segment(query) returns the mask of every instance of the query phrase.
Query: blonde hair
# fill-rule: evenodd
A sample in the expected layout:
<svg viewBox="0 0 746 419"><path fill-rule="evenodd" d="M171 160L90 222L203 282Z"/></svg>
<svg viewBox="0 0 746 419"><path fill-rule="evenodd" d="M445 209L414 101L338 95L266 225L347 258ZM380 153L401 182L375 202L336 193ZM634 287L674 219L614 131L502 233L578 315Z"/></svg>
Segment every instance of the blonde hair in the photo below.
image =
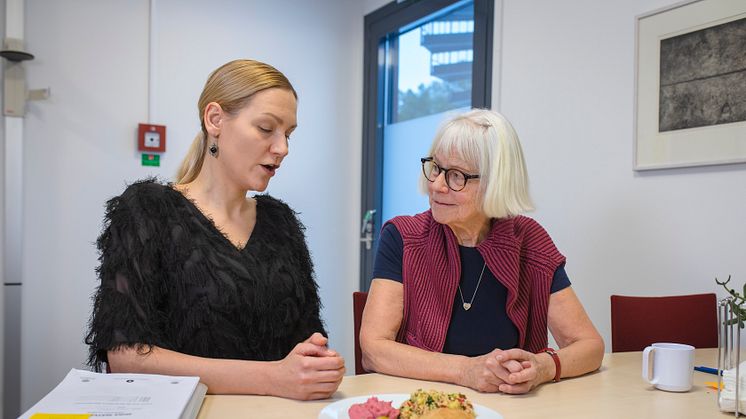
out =
<svg viewBox="0 0 746 419"><path fill-rule="evenodd" d="M223 65L212 72L206 82L198 102L198 108L201 126L201 130L193 141L176 174L176 184L188 183L194 180L201 170L206 152L208 137L204 122L204 110L210 102L217 102L228 115L234 115L247 104L253 95L261 91L272 88L280 88L290 90L297 99L297 93L285 75L270 65L254 60L234 60Z"/></svg>
<svg viewBox="0 0 746 419"><path fill-rule="evenodd" d="M483 212L490 218L508 218L534 209L529 193L528 176L521 146L516 133L509 121L499 113L485 109L475 109L451 118L443 123L436 134L428 155L433 156L440 153L448 155L454 155L463 160L478 170L480 177L480 199ZM426 193L429 181L422 176L420 180L420 190Z"/></svg>

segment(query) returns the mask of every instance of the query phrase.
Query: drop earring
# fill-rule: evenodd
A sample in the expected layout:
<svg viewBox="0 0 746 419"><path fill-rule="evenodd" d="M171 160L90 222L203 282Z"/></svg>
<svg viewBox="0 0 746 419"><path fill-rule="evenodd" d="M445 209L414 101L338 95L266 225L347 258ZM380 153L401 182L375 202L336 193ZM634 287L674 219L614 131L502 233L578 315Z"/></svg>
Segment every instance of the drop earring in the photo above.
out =
<svg viewBox="0 0 746 419"><path fill-rule="evenodd" d="M218 156L219 149L217 144L214 142L213 142L208 149L210 154L214 157L217 158Z"/></svg>

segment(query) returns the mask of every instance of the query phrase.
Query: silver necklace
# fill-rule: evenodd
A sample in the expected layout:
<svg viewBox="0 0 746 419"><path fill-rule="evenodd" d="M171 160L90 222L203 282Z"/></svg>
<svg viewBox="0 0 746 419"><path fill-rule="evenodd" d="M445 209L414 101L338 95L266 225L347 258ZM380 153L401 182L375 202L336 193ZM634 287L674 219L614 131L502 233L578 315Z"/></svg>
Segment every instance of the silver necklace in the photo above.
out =
<svg viewBox="0 0 746 419"><path fill-rule="evenodd" d="M467 303L464 299L460 284L458 286L459 291L462 302L463 307L465 311L467 311L471 308L475 298L476 294L481 283L482 278L486 267L486 261L484 264L478 280L478 283L472 296L470 301Z"/></svg>

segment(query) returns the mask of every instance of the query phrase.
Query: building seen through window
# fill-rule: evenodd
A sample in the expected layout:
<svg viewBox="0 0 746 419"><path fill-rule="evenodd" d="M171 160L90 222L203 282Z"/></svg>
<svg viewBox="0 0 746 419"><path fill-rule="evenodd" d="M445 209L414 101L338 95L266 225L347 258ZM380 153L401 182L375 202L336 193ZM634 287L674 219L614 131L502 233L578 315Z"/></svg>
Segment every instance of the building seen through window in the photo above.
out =
<svg viewBox="0 0 746 419"><path fill-rule="evenodd" d="M438 17L398 36L398 66L397 73L398 89L392 89L397 97L394 103L395 108L391 115L391 123L417 118L471 105L473 50L474 16L473 4L469 3L445 15Z"/></svg>

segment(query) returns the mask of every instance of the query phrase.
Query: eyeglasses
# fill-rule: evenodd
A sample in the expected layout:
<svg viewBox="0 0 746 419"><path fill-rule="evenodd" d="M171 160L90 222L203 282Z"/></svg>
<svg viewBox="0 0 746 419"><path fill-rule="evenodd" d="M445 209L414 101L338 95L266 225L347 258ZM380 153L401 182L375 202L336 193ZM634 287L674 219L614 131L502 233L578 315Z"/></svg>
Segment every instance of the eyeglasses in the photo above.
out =
<svg viewBox="0 0 746 419"><path fill-rule="evenodd" d="M452 190L456 192L460 191L464 189L468 180L481 178L479 175L470 175L463 172L461 170L449 168L444 168L435 163L432 157L425 157L421 159L423 173L426 179L431 182L434 182L441 173L445 173L445 181L447 186Z"/></svg>

